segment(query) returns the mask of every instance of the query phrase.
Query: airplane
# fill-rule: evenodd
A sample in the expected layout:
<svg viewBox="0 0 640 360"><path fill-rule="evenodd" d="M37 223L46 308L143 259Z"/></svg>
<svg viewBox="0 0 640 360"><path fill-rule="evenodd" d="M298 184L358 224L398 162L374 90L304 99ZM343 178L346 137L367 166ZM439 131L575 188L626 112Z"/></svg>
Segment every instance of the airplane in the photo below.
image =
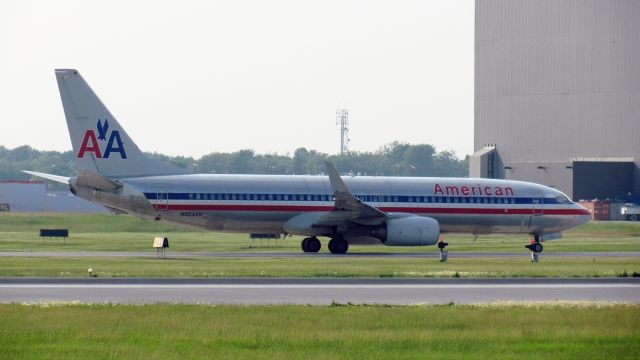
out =
<svg viewBox="0 0 640 360"><path fill-rule="evenodd" d="M441 250L447 245L441 238L442 233L470 233L475 236L494 233L507 234L528 234L534 237L528 248L535 253L542 252L544 238L551 239L563 231L588 222L591 218L590 212L556 189L529 182L493 179L469 178L340 176L332 163L325 163L328 176L296 175L260 175L194 174L187 170L149 157L143 153L78 72L73 69L56 69L55 73L78 170L76 178L30 171L26 173L68 185L74 195L103 205L117 212L129 213L143 218L159 220L223 232L283 234L304 236L300 246L303 252L314 253L321 249L320 237L329 237L328 248L332 254L345 254L351 244L382 244L390 246L424 246L437 244Z"/></svg>

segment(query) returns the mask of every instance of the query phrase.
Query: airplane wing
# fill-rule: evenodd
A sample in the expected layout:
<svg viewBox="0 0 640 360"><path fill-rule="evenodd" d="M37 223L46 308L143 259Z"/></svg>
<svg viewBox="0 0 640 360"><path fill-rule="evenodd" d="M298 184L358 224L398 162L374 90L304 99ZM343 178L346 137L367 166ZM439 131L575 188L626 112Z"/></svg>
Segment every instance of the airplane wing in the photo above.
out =
<svg viewBox="0 0 640 360"><path fill-rule="evenodd" d="M335 209L325 214L320 220L318 225L327 225L330 223L338 223L347 221L357 223L363 225L371 225L378 224L389 218L388 214L363 202L354 196L352 194L338 173L334 165L330 162L326 160L325 165L329 176L335 202Z"/></svg>

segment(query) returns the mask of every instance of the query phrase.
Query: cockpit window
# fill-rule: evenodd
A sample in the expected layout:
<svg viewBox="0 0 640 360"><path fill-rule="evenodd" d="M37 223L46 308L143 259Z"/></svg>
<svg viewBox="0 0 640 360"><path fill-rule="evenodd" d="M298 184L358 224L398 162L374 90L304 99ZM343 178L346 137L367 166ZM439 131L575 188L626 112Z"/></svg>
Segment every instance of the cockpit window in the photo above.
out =
<svg viewBox="0 0 640 360"><path fill-rule="evenodd" d="M560 195L556 197L557 202L561 204L571 204L572 202L568 197L563 195Z"/></svg>

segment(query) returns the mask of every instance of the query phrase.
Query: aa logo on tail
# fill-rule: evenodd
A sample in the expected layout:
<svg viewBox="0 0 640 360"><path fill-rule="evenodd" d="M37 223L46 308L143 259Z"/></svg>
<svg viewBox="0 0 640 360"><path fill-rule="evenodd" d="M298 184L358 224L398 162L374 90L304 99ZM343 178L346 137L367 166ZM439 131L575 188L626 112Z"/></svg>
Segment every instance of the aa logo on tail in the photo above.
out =
<svg viewBox="0 0 640 360"><path fill-rule="evenodd" d="M107 140L107 136L109 128L108 120L106 118L103 124L99 118L96 125L98 136L96 139L96 134L93 129L90 129L85 132L83 140L76 158L84 158L86 153L93 153L96 158L101 158L108 159L112 153L119 153L122 160L123 159L128 159L118 130L112 130ZM98 139L102 142L107 142L104 152L102 151Z"/></svg>

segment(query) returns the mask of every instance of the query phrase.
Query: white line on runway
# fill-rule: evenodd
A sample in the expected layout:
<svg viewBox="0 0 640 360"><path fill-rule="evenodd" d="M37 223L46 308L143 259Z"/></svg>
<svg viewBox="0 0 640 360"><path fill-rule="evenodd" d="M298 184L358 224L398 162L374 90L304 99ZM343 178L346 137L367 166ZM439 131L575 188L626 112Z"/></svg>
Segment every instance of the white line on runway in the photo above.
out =
<svg viewBox="0 0 640 360"><path fill-rule="evenodd" d="M55 289L59 288L76 289L128 289L135 288L158 289L351 289L355 288L362 289L524 289L563 289L567 288L582 289L615 288L640 288L640 284L483 284L381 284L379 285L373 284L252 284L138 284L0 284L0 288L10 288Z"/></svg>

